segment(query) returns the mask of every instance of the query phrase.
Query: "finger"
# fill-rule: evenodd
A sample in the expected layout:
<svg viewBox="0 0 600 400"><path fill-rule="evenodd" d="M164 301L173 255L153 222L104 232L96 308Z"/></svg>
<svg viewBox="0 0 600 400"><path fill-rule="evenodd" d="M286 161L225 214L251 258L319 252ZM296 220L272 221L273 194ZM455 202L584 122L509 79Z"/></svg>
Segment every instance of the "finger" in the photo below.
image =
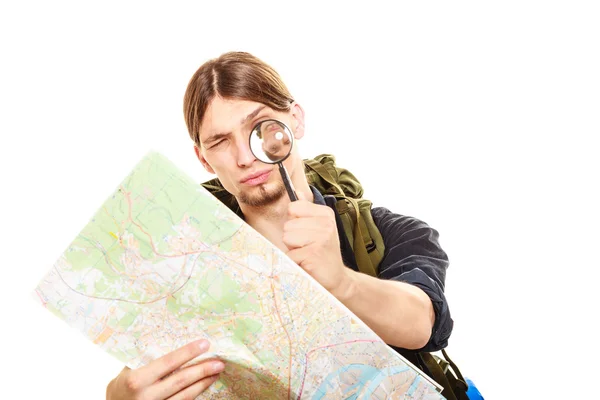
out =
<svg viewBox="0 0 600 400"><path fill-rule="evenodd" d="M224 363L219 360L206 360L194 365L182 369L178 371L154 385L149 393L151 398L164 399L176 394L194 384L205 379L220 373L224 370Z"/></svg>
<svg viewBox="0 0 600 400"><path fill-rule="evenodd" d="M300 217L287 220L284 225L284 233L302 230L308 230L312 231L321 229L322 225L327 223L327 219L320 217Z"/></svg>
<svg viewBox="0 0 600 400"><path fill-rule="evenodd" d="M333 216L333 212L329 206L324 205L316 204L306 201L297 201L291 202L288 206L288 216L292 218L303 217L313 217L326 216L330 215Z"/></svg>
<svg viewBox="0 0 600 400"><path fill-rule="evenodd" d="M193 359L206 351L210 346L207 340L201 340L192 342L151 362L147 365L140 368L134 371L135 375L142 387L148 386L163 377L169 374L177 369L187 362Z"/></svg>
<svg viewBox="0 0 600 400"><path fill-rule="evenodd" d="M327 240L334 234L337 238L338 231L336 221L333 219L325 217L302 217L288 220L284 225L282 240L288 248L305 246L309 244Z"/></svg>
<svg viewBox="0 0 600 400"><path fill-rule="evenodd" d="M195 399L219 378L219 375L214 375L205 378L188 387L184 390L177 393L171 397L168 398L168 400L176 400Z"/></svg>
<svg viewBox="0 0 600 400"><path fill-rule="evenodd" d="M285 232L282 237L283 242L288 249L294 249L304 247L309 245L313 243L317 240L318 235L318 231L314 230L299 230L301 231Z"/></svg>
<svg viewBox="0 0 600 400"><path fill-rule="evenodd" d="M303 193L305 192L300 191L296 191L296 192L298 199L298 200L302 201L306 201L307 200L307 196Z"/></svg>
<svg viewBox="0 0 600 400"><path fill-rule="evenodd" d="M310 255L312 251L309 247L298 247L287 252L286 255L301 267L304 262Z"/></svg>

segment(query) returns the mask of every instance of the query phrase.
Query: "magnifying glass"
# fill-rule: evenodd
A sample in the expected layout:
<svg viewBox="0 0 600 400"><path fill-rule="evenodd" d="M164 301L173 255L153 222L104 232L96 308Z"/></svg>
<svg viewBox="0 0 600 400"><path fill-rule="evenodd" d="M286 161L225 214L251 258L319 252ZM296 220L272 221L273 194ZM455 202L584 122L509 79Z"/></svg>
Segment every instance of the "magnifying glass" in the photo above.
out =
<svg viewBox="0 0 600 400"><path fill-rule="evenodd" d="M293 135L291 131L283 122L273 119L269 119L260 122L255 126L251 132L249 140L250 148L255 158L262 162L269 164L277 164L284 184L291 201L295 201L298 199L286 169L282 163L290 156L293 144Z"/></svg>

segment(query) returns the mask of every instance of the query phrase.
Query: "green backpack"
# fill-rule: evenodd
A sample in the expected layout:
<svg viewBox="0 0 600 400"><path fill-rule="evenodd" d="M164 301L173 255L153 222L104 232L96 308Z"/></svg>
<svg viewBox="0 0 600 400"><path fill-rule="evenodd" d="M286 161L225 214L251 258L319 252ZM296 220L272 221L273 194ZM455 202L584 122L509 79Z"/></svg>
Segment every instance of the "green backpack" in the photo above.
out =
<svg viewBox="0 0 600 400"><path fill-rule="evenodd" d="M330 154L321 154L313 159L304 159L305 173L309 184L315 187L324 195L330 195L336 198L336 209L341 218L345 233L353 250L360 272L376 277L379 264L383 258L385 249L383 238L373 219L371 212L372 202L362 197L364 192L359 180L349 171L336 165L334 156ZM468 386L465 380L456 366L449 358L446 352L442 350L445 359L427 352L403 354L408 360L420 368L445 389L441 393L449 400L468 400L466 393ZM225 190L217 177L201 185L237 214L241 216L241 211L234 196Z"/></svg>

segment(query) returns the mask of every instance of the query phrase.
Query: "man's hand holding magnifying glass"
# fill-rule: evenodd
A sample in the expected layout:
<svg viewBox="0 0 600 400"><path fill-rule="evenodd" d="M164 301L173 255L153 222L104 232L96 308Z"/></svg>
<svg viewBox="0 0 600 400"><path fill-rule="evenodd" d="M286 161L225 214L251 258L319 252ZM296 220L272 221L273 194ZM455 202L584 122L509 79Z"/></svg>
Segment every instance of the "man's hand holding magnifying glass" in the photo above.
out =
<svg viewBox="0 0 600 400"><path fill-rule="evenodd" d="M299 201L291 202L288 207L288 220L284 226L283 242L290 249L286 254L331 293L336 297L345 295L351 283L351 270L344 265L340 251L340 245L334 211L326 205L315 204L306 200L302 193L298 192Z"/></svg>

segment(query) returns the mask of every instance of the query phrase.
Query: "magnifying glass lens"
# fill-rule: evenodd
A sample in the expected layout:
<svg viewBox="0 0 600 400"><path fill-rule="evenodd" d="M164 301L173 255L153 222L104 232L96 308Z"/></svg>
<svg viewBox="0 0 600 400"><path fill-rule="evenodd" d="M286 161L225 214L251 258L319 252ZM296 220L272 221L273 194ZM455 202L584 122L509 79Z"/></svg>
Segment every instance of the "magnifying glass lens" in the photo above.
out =
<svg viewBox="0 0 600 400"><path fill-rule="evenodd" d="M250 137L250 148L256 159L266 163L273 164L283 161L288 157L292 149L293 141L293 135L287 126L280 121L274 120L265 120L256 125L252 131Z"/></svg>

